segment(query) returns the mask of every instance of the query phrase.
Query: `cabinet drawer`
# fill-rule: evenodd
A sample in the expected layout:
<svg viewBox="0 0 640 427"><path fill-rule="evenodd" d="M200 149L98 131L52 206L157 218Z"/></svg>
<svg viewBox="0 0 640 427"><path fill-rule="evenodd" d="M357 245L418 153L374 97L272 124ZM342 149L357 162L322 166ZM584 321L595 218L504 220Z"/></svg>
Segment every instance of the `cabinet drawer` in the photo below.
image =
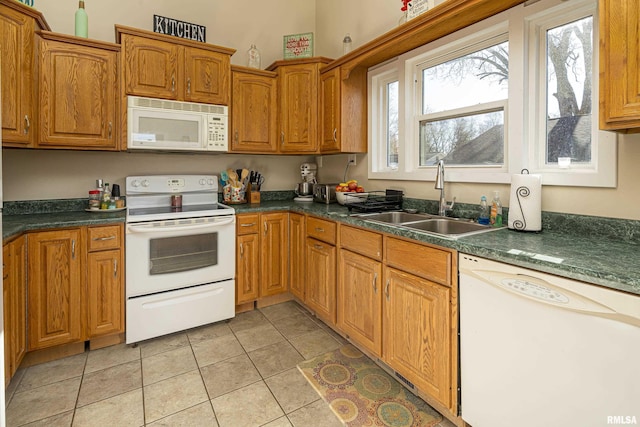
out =
<svg viewBox="0 0 640 427"><path fill-rule="evenodd" d="M96 251L110 249L116 249L120 248L122 244L121 237L121 226L117 225L112 226L88 227L88 251Z"/></svg>
<svg viewBox="0 0 640 427"><path fill-rule="evenodd" d="M323 220L315 217L308 217L307 222L307 236L312 237L325 242L335 245L336 242L337 230L336 231L337 226L335 222Z"/></svg>
<svg viewBox="0 0 640 427"><path fill-rule="evenodd" d="M340 230L340 243L341 247L371 258L378 260L381 260L382 256L382 235L377 233L359 229L352 227L341 225Z"/></svg>
<svg viewBox="0 0 640 427"><path fill-rule="evenodd" d="M255 234L259 232L259 214L244 214L236 216L237 230L237 235Z"/></svg>
<svg viewBox="0 0 640 427"><path fill-rule="evenodd" d="M451 270L452 268L452 253L447 251L437 249L430 247L393 238L385 238L384 251L386 263L388 265L410 273L444 285L451 286L452 282Z"/></svg>

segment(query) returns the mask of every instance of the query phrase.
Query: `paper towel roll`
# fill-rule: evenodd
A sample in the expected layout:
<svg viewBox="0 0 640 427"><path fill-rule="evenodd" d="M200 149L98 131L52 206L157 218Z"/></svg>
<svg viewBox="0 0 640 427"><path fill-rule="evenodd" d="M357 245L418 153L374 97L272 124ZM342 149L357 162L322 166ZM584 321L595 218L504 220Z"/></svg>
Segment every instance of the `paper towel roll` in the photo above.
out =
<svg viewBox="0 0 640 427"><path fill-rule="evenodd" d="M508 219L508 228L523 231L540 231L542 228L541 213L541 175L530 174L525 169L526 173L512 175Z"/></svg>

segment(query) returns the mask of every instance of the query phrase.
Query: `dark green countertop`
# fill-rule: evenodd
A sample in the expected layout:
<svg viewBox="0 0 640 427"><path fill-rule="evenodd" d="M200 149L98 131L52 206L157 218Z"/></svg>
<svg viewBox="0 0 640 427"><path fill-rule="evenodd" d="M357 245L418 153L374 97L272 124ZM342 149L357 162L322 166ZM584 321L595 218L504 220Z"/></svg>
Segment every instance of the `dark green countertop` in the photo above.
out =
<svg viewBox="0 0 640 427"><path fill-rule="evenodd" d="M36 230L41 230L79 226L96 225L102 225L112 223L124 223L126 219L126 211L110 212L98 212L94 213L82 211L76 212L41 213L16 215L3 215L2 220L2 232L3 242L24 232Z"/></svg>
<svg viewBox="0 0 640 427"><path fill-rule="evenodd" d="M638 241L615 238L608 238L568 227L563 231L544 229L538 233L505 229L460 238L456 240L444 238L395 226L370 222L349 215L347 208L337 204L326 205L306 202L281 201L279 202L264 202L258 205L235 205L236 213L283 210L312 214L334 220L453 249L472 255L553 274L635 294L640 295L640 249Z"/></svg>
<svg viewBox="0 0 640 427"><path fill-rule="evenodd" d="M572 227L568 221L562 222L562 231L550 226L538 233L522 232L505 229L461 238L454 240L390 225L375 223L349 215L348 209L338 204L322 204L287 200L283 201L264 201L259 204L232 205L237 213L273 211L289 211L312 214L329 219L457 250L461 252L611 288L640 295L640 262L639 251L640 241L632 233L632 238L607 237L606 228L611 226L606 219L593 219L602 222L601 233L591 232L587 229ZM26 231L67 227L125 222L126 212L109 212L91 213L82 211L17 215L4 215L3 220L3 241Z"/></svg>

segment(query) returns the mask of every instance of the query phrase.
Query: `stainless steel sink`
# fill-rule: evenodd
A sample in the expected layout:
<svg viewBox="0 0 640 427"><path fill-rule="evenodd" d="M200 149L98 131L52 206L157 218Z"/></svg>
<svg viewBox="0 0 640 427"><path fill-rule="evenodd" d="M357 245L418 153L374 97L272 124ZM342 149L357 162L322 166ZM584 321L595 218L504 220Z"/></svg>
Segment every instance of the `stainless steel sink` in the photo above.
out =
<svg viewBox="0 0 640 427"><path fill-rule="evenodd" d="M490 227L490 226L478 224L473 222L467 222L455 219L440 218L436 219L426 220L401 224L404 227L447 236L452 236L459 237L462 235L468 235L496 230L499 228Z"/></svg>
<svg viewBox="0 0 640 427"><path fill-rule="evenodd" d="M454 239L475 234L499 230L499 228L479 224L461 219L449 218L426 214L415 214L403 212L384 212L382 213L361 214L353 215L364 220L383 223L437 235L443 237Z"/></svg>
<svg viewBox="0 0 640 427"><path fill-rule="evenodd" d="M361 214L352 215L361 218L365 220L381 222L395 225L399 224L424 220L434 218L434 216L427 214L410 213L399 211L393 211L389 212Z"/></svg>

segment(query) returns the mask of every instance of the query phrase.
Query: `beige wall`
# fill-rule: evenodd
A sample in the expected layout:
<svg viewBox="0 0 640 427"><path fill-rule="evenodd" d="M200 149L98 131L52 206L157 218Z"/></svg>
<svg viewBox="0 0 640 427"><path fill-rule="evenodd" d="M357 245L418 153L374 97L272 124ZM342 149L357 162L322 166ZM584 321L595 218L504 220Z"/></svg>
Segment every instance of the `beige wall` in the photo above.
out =
<svg viewBox="0 0 640 427"><path fill-rule="evenodd" d="M400 17L400 0L353 0L348 2L335 0L304 1L286 0L249 0L242 3L199 0L176 2L171 0L109 1L85 0L89 19L89 37L114 42L114 23L151 30L153 13L207 26L207 42L237 49L237 53L232 58L232 63L244 65L246 61L245 50L255 42L262 53L262 68L282 57L282 36L286 34L313 31L315 35L316 55L339 57L342 52L342 38L349 32L355 48L393 28ZM3 167L5 200L22 200L83 197L98 177L121 184L126 176L141 173L216 173L228 167L258 167L267 173L266 190L292 189L299 179L298 168L300 163L314 158L297 156L189 155L75 152L65 151L11 150L4 149ZM640 219L640 169L636 164L640 159L640 135L622 135L618 147L618 188L603 189L545 186L543 190L543 209L549 211ZM371 190L390 188L403 189L408 197L437 199L438 193L433 187L433 182L367 180L367 155L357 155L357 166L349 168L347 177L358 180ZM36 0L36 8L42 11L54 31L73 34L73 17L77 4L76 0ZM450 183L447 189L447 198L457 197L460 202L476 203L481 195L500 189L504 204L508 205L509 186ZM319 179L325 182L337 182L342 180L346 164L346 155L322 156L323 165L319 170Z"/></svg>

